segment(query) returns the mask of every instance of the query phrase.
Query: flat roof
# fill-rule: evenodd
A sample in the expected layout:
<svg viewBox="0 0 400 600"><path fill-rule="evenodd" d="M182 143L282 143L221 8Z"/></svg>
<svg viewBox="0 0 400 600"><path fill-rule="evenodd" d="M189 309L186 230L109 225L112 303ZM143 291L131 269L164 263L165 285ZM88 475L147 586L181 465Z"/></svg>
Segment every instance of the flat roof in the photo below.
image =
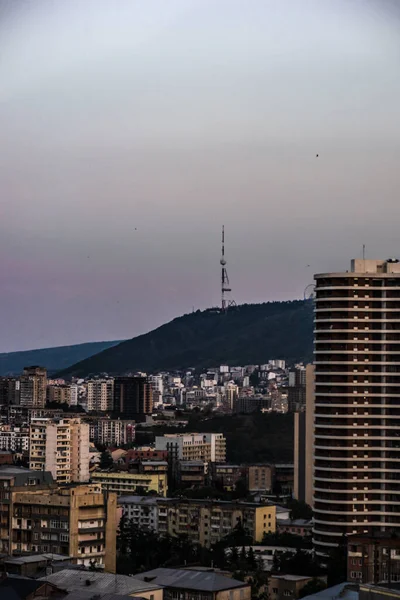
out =
<svg viewBox="0 0 400 600"><path fill-rule="evenodd" d="M21 565L29 563L33 563L48 560L56 562L57 561L64 561L71 560L71 557L63 555L55 554L36 554L34 555L23 556L17 557L12 557L4 559L3 558L3 562L9 564Z"/></svg>
<svg viewBox="0 0 400 600"><path fill-rule="evenodd" d="M163 587L213 592L227 590L234 588L246 587L250 584L210 571L189 569L158 568L153 570L138 574L135 577L145 581L151 581Z"/></svg>

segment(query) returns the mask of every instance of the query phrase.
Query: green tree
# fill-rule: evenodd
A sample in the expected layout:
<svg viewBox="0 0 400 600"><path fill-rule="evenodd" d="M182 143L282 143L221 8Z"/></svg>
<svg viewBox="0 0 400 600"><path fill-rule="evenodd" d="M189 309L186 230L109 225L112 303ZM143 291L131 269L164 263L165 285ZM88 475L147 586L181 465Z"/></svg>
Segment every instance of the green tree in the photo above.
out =
<svg viewBox="0 0 400 600"><path fill-rule="evenodd" d="M100 461L99 465L100 469L108 469L112 467L113 465L113 460L111 454L107 451L106 450L101 453Z"/></svg>
<svg viewBox="0 0 400 600"><path fill-rule="evenodd" d="M346 581L347 577L347 541L345 536L343 536L340 541L337 547L334 548L331 552L328 561L328 567L327 571L328 577L328 586L332 586Z"/></svg>
<svg viewBox="0 0 400 600"><path fill-rule="evenodd" d="M257 569L258 565L255 556L254 551L252 546L250 546L247 557L248 564L251 571L252 570L253 571Z"/></svg>
<svg viewBox="0 0 400 600"><path fill-rule="evenodd" d="M288 506L290 510L290 519L294 520L299 519L311 520L313 516L312 508L307 504L303 501L299 501L295 499L291 499L288 503Z"/></svg>
<svg viewBox="0 0 400 600"><path fill-rule="evenodd" d="M323 590L327 587L325 582L323 580L316 578L314 578L310 581L300 590L299 595L299 599L303 598L309 595L315 594Z"/></svg>

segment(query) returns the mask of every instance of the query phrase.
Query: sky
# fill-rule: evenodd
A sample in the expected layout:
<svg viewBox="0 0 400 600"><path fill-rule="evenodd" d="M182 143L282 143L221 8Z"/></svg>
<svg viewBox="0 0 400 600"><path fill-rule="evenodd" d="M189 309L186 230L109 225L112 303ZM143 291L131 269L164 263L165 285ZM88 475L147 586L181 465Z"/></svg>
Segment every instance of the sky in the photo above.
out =
<svg viewBox="0 0 400 600"><path fill-rule="evenodd" d="M0 0L0 352L100 340L123 339L146 332L181 314L220 303L220 227L225 224L227 269L236 303L300 298L316 272L347 270L351 258L360 257L365 243L367 259L399 256L400 70L400 2L393 0L67 0Z"/></svg>

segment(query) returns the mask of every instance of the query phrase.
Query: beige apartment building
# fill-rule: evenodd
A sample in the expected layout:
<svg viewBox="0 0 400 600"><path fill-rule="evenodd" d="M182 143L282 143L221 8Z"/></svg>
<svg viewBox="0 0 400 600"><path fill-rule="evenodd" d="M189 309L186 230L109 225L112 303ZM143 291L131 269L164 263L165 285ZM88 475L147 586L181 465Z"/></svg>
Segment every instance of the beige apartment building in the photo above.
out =
<svg viewBox="0 0 400 600"><path fill-rule="evenodd" d="M50 472L57 483L89 482L89 425L78 418L62 419L32 419L30 427L30 450L29 461L30 469Z"/></svg>
<svg viewBox="0 0 400 600"><path fill-rule="evenodd" d="M159 499L157 503L158 513L158 529L160 534L168 534L172 536L187 535L194 541L208 548L233 531L236 526L241 523L254 542L261 542L264 534L274 533L276 529L276 506L272 505L264 506L256 503L244 502L234 502L187 499Z"/></svg>
<svg viewBox="0 0 400 600"><path fill-rule="evenodd" d="M325 555L347 535L365 533L371 535L386 531L400 534L400 448L399 439L400 417L400 264L397 259L379 260L351 260L351 271L316 274L315 325L314 508L314 544L318 553Z"/></svg>
<svg viewBox="0 0 400 600"><path fill-rule="evenodd" d="M59 488L37 489L33 488L9 492L12 511L10 532L11 554L24 552L35 553L50 553L69 556L75 564L102 567L107 571L115 573L116 566L117 494L103 492L100 485L78 485Z"/></svg>
<svg viewBox="0 0 400 600"><path fill-rule="evenodd" d="M47 398L49 402L61 404L66 404L69 406L71 403L71 385L58 384L56 385L47 385Z"/></svg>
<svg viewBox="0 0 400 600"><path fill-rule="evenodd" d="M167 464L164 472L154 472L150 460L147 464L149 469L152 469L152 472L142 473L128 473L124 471L107 472L95 471L91 473L91 478L92 482L100 483L105 490L114 492L118 495L128 494L132 495L137 494L152 492L165 497L168 491L167 474Z"/></svg>
<svg viewBox="0 0 400 600"><path fill-rule="evenodd" d="M47 380L47 372L45 368L36 366L32 366L30 367L25 367L20 378L20 405L29 408L44 408L46 404Z"/></svg>
<svg viewBox="0 0 400 600"><path fill-rule="evenodd" d="M114 379L95 379L93 380L89 380L87 384L87 410L89 411L104 412L113 410L114 396Z"/></svg>
<svg viewBox="0 0 400 600"><path fill-rule="evenodd" d="M156 437L155 446L156 450L168 451L170 460L198 461L222 463L226 461L226 439L222 433L196 433L192 434L170 434Z"/></svg>
<svg viewBox="0 0 400 600"><path fill-rule="evenodd" d="M272 465L264 464L248 465L248 486L249 492L267 492L272 491L274 478L274 468Z"/></svg>

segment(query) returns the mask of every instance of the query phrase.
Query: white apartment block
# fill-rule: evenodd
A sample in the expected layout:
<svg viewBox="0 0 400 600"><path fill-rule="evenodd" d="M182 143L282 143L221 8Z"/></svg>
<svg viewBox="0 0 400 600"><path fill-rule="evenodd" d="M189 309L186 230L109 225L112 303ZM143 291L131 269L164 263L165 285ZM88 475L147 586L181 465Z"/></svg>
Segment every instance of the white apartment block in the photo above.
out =
<svg viewBox="0 0 400 600"><path fill-rule="evenodd" d="M119 447L134 441L135 437L135 422L133 421L116 419L97 419L90 422L90 439L92 442L108 446L115 446Z"/></svg>
<svg viewBox="0 0 400 600"><path fill-rule="evenodd" d="M222 433L195 433L193 434L169 434L162 436L156 436L155 445L155 450L167 450L174 459L190 461L193 460L200 460L206 462L226 462L226 439Z"/></svg>
<svg viewBox="0 0 400 600"><path fill-rule="evenodd" d="M10 451L16 453L28 452L29 448L29 431L19 428L12 428L8 427L0 431L0 450Z"/></svg>
<svg viewBox="0 0 400 600"><path fill-rule="evenodd" d="M87 411L101 411L103 412L113 410L114 383L114 379L96 379L88 381L87 386Z"/></svg>
<svg viewBox="0 0 400 600"><path fill-rule="evenodd" d="M158 532L158 508L157 504L159 500L164 500L153 497L131 496L130 495L118 497L118 504L122 509L122 513L124 517L136 525L141 528L146 528Z"/></svg>
<svg viewBox="0 0 400 600"><path fill-rule="evenodd" d="M50 471L54 479L59 483L84 482L89 481L89 425L76 418L74 419L32 419L30 427L30 446L29 450L30 468L34 470Z"/></svg>

